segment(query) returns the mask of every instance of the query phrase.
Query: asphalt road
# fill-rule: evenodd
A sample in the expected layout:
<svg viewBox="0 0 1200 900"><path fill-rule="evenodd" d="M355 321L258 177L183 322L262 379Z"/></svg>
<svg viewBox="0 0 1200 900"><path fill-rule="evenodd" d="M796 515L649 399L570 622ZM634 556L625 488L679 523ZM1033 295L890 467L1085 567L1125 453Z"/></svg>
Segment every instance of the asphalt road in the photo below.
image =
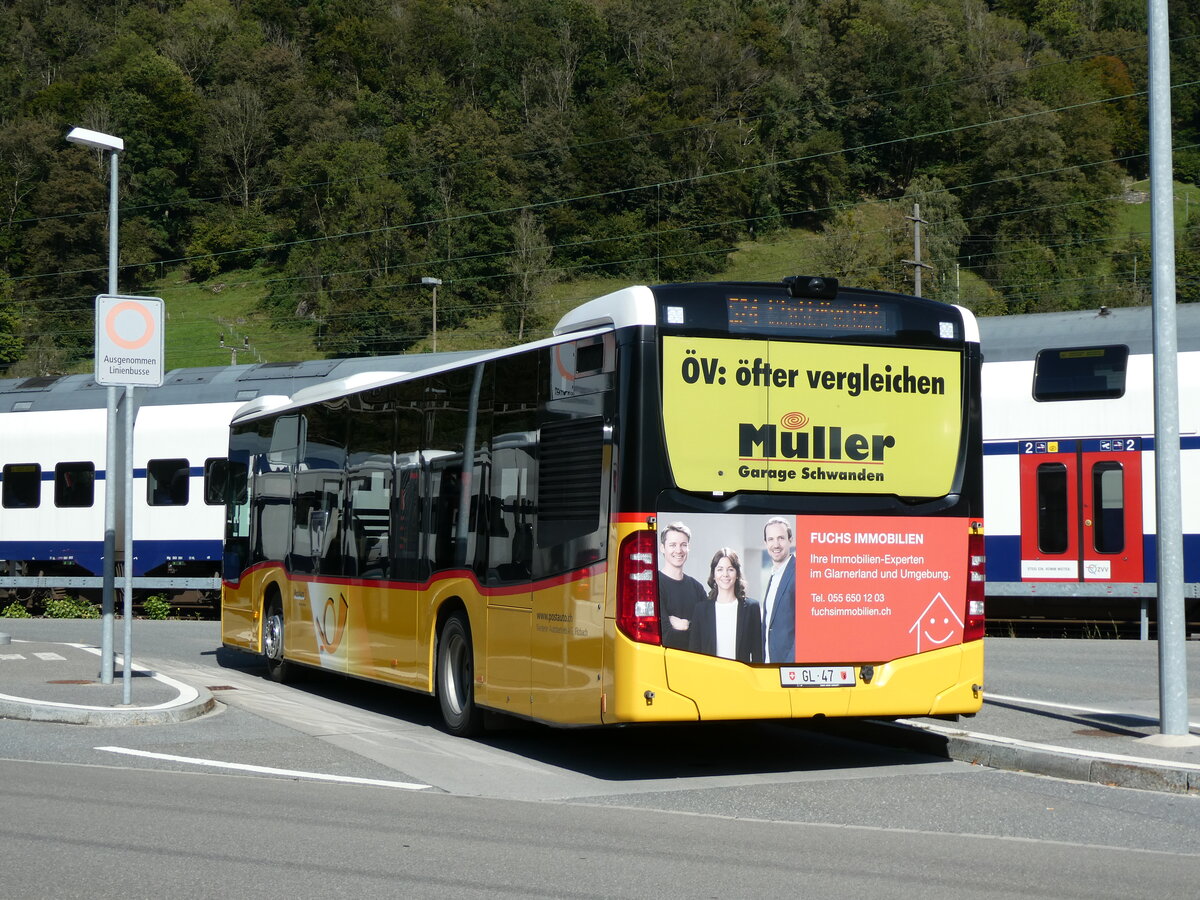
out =
<svg viewBox="0 0 1200 900"><path fill-rule="evenodd" d="M450 738L436 728L436 707L426 698L336 678L315 678L295 687L270 684L250 658L217 650L213 623L139 623L135 638L139 657L218 689L220 712L177 725L112 729L0 720L0 884L13 897L411 896L744 896L769 893L801 896L1042 897L1191 897L1200 878L1200 798L1076 783L994 770L849 741L790 725L738 724L596 731L516 726L475 742ZM57 622L21 622L9 629L15 636L58 641L96 639ZM1087 669L1087 656L1063 664ZM311 775L376 783L313 780Z"/></svg>

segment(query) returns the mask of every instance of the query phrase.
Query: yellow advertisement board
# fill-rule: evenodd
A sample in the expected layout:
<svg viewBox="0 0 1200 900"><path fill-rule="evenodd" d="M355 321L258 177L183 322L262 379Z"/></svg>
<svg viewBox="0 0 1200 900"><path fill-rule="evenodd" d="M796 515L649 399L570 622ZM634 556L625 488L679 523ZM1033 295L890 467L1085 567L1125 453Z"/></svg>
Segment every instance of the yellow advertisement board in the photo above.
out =
<svg viewBox="0 0 1200 900"><path fill-rule="evenodd" d="M890 494L917 497L945 496L953 485L962 429L961 353L955 351L718 338L663 336L663 415L670 464L678 488L706 492L765 491Z"/></svg>

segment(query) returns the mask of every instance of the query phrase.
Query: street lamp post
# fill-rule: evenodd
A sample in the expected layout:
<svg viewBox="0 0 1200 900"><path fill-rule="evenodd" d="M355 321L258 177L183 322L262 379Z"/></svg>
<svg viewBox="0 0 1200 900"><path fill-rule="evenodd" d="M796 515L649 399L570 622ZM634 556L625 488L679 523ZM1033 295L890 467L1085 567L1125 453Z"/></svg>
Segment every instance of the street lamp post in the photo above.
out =
<svg viewBox="0 0 1200 900"><path fill-rule="evenodd" d="M437 352L437 294L438 286L442 284L442 280L434 277L425 276L421 280L422 285L428 286L432 286L432 351Z"/></svg>
<svg viewBox="0 0 1200 900"><path fill-rule="evenodd" d="M112 685L114 668L113 651L116 537L116 475L124 468L116 464L117 448L117 386L107 386L106 470L101 652L101 682ZM88 129L75 127L66 135L66 141L109 152L110 159L109 248L108 275L108 295L118 295L118 157L125 147L121 138Z"/></svg>

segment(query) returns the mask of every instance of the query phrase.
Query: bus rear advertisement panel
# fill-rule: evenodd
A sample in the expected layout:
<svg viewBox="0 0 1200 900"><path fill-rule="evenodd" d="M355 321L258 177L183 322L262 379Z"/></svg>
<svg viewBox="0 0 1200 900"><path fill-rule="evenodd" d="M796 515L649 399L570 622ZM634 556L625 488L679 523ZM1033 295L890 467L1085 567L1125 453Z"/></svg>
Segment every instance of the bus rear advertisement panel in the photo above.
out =
<svg viewBox="0 0 1200 900"><path fill-rule="evenodd" d="M953 350L837 345L795 341L667 336L663 337L663 414L669 457L676 485L686 491L781 491L938 497L949 493L956 474L962 431L962 354Z"/></svg>
<svg viewBox="0 0 1200 900"><path fill-rule="evenodd" d="M745 662L787 665L879 663L963 643L970 521L962 518L811 515L769 517L722 514L681 514L661 510L658 517L663 640L666 646L714 655L727 655L713 642L712 632L721 628L712 612L724 566L732 565L736 575L731 591L740 607L736 631L758 630L752 641L739 641L729 657ZM807 686L832 686L841 683L834 674L821 681L800 681ZM688 536L686 553L677 552L682 536ZM702 597L688 610L688 597Z"/></svg>

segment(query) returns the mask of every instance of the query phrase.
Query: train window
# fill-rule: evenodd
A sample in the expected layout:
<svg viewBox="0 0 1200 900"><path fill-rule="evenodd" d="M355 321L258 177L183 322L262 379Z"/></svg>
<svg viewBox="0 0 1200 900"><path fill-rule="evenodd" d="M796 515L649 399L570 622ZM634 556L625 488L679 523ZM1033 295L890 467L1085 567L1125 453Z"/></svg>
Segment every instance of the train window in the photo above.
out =
<svg viewBox="0 0 1200 900"><path fill-rule="evenodd" d="M40 506L41 466L36 464L5 464L3 468L2 495L2 504L4 508L36 508Z"/></svg>
<svg viewBox="0 0 1200 900"><path fill-rule="evenodd" d="M1037 472L1038 534L1038 547L1041 552L1055 554L1065 552L1068 546L1067 482L1067 467L1061 463L1048 463L1038 466Z"/></svg>
<svg viewBox="0 0 1200 900"><path fill-rule="evenodd" d="M1123 465L1109 460L1094 464L1092 471L1094 534L1094 546L1097 553L1118 553L1123 551L1125 543L1124 522Z"/></svg>
<svg viewBox="0 0 1200 900"><path fill-rule="evenodd" d="M1033 396L1036 401L1053 401L1118 398L1124 395L1129 348L1123 344L1096 347L1045 349L1038 352L1035 367Z"/></svg>
<svg viewBox="0 0 1200 900"><path fill-rule="evenodd" d="M187 459L160 459L147 461L147 503L151 506L174 506L187 505L189 498L189 464Z"/></svg>
<svg viewBox="0 0 1200 900"><path fill-rule="evenodd" d="M87 462L58 463L55 468L55 506L62 508L80 508L93 506L94 499L95 468L93 463Z"/></svg>
<svg viewBox="0 0 1200 900"><path fill-rule="evenodd" d="M204 504L220 506L224 504L225 483L227 478L226 460L222 458L208 458L204 464Z"/></svg>

